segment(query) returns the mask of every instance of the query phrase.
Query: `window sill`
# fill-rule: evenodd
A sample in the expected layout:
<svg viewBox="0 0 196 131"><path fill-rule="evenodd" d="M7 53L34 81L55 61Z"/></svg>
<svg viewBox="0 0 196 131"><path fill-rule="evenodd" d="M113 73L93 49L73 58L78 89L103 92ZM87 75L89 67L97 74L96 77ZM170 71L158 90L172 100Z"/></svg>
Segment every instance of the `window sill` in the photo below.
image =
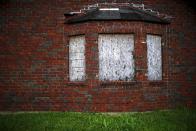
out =
<svg viewBox="0 0 196 131"><path fill-rule="evenodd" d="M154 86L160 86L165 84L165 81L161 80L154 81L156 80L152 81L148 80L150 81L148 81L149 85Z"/></svg>
<svg viewBox="0 0 196 131"><path fill-rule="evenodd" d="M140 83L137 81L101 81L100 84L103 85L134 85Z"/></svg>
<svg viewBox="0 0 196 131"><path fill-rule="evenodd" d="M68 82L67 85L70 86L86 86L87 85L85 81L83 82L84 81L80 81L78 82Z"/></svg>

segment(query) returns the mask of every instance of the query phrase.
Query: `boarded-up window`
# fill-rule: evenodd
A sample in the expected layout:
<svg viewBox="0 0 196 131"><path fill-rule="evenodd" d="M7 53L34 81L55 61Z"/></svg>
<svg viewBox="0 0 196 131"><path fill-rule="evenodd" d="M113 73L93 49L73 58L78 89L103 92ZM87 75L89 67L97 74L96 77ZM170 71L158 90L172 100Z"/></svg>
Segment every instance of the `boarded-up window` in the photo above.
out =
<svg viewBox="0 0 196 131"><path fill-rule="evenodd" d="M101 34L103 35L99 35L98 41L99 51L99 79L102 80L107 80L111 81L116 80L132 80L134 76L134 61L133 57L134 43L134 36L131 34Z"/></svg>
<svg viewBox="0 0 196 131"><path fill-rule="evenodd" d="M147 50L148 66L148 79L151 80L162 80L162 64L161 43L161 37L156 35L147 35Z"/></svg>
<svg viewBox="0 0 196 131"><path fill-rule="evenodd" d="M83 36L74 36L70 38L69 45L69 73L70 81L81 81L85 80L85 54L84 56L85 48L85 37Z"/></svg>

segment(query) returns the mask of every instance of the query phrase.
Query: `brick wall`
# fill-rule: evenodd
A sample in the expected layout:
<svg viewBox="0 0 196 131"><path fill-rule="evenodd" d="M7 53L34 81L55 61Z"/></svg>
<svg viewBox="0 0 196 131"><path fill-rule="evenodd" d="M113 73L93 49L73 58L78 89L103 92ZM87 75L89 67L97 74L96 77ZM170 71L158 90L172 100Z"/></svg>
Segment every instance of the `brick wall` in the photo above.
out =
<svg viewBox="0 0 196 131"><path fill-rule="evenodd" d="M196 30L196 17L195 10L189 4L182 0L175 0L171 1L165 0L126 0L128 1L117 0L117 2L124 2L143 3L149 7L160 12L174 17L170 25L161 25L139 22L116 21L104 22L90 22L71 25L64 24L64 12L72 10L79 10L84 5L93 4L99 2L106 2L103 0L82 0L76 1L50 0L46 1L42 0L10 0L0 2L0 91L0 111L32 111L43 110L66 111L93 111L97 112L104 111L141 111L172 108L183 105L189 107L196 108L196 62L195 57L196 46L195 42ZM98 54L98 43L97 41L99 33L134 33L135 45L135 64L136 68L135 75L135 80L130 82L100 82L97 76L99 71ZM69 81L68 48L69 36L85 33L86 43L86 70L87 78L85 82L74 83ZM163 80L155 82L148 81L146 76L147 68L147 59L146 44L141 42L146 41L146 33L162 35L163 43Z"/></svg>

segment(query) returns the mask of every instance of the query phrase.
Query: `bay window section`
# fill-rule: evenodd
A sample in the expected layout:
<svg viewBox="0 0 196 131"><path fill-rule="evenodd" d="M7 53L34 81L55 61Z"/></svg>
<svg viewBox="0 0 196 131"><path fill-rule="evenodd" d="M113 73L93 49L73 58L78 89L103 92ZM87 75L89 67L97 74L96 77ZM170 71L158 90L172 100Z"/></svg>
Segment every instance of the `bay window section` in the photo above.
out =
<svg viewBox="0 0 196 131"><path fill-rule="evenodd" d="M81 35L82 36L74 36L70 37L69 46L69 75L70 81L84 81L85 79L85 42L86 44L85 40L85 36Z"/></svg>
<svg viewBox="0 0 196 131"><path fill-rule="evenodd" d="M103 81L105 80L112 81L119 80L128 81L133 80L135 71L134 73L135 68L133 55L134 47L134 38L133 34L100 34L98 38L99 58L99 79Z"/></svg>
<svg viewBox="0 0 196 131"><path fill-rule="evenodd" d="M161 46L161 36L155 35L149 35L148 33L147 38L147 56L148 62L147 60L148 70L148 80L162 80L162 56L161 49L162 51Z"/></svg>

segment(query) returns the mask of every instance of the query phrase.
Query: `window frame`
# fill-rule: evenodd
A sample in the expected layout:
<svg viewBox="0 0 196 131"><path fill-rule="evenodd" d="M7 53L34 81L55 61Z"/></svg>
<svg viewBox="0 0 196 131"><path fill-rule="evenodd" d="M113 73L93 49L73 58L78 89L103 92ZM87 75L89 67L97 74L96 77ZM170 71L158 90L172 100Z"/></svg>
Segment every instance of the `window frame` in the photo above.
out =
<svg viewBox="0 0 196 131"><path fill-rule="evenodd" d="M74 35L69 35L68 38L68 54L67 52L68 56L68 75L67 73L68 77L68 84L72 84L70 85L75 84L80 85L84 85L84 84L86 81L86 74L87 76L86 71L86 38L85 34L78 34ZM78 36L83 36L85 41L84 46L84 64L85 62L84 67L84 80L73 80L73 82L70 78L70 41L71 37L80 37Z"/></svg>
<svg viewBox="0 0 196 131"><path fill-rule="evenodd" d="M146 67L147 73L146 72L147 80L147 81L152 82L157 82L155 83L159 82L162 82L163 81L164 71L163 64L164 66L163 56L164 58L163 51L163 35L162 34L150 33L146 33L145 37L146 45L146 60L147 64L146 62L147 66L147 69ZM155 80L151 80L147 77L149 76L148 71L148 48L147 43L148 45L147 40L147 35L157 36L161 38L161 44L160 42L161 46L161 79Z"/></svg>
<svg viewBox="0 0 196 131"><path fill-rule="evenodd" d="M132 53L133 57L133 61L134 69L133 67L134 72L133 74L133 78L129 80L119 80L121 79L117 80L101 80L100 77L100 68L98 68L98 78L101 83L102 84L106 85L115 84L122 84L122 85L130 83L128 84L135 84L136 82L135 77L136 79L136 72L137 74L136 70L136 66L135 53L135 45L136 39L135 34L134 32L122 33L117 32L115 33L98 33L97 41L98 51L98 65L100 66L99 51L99 36L102 35L132 35L133 37L133 49Z"/></svg>

